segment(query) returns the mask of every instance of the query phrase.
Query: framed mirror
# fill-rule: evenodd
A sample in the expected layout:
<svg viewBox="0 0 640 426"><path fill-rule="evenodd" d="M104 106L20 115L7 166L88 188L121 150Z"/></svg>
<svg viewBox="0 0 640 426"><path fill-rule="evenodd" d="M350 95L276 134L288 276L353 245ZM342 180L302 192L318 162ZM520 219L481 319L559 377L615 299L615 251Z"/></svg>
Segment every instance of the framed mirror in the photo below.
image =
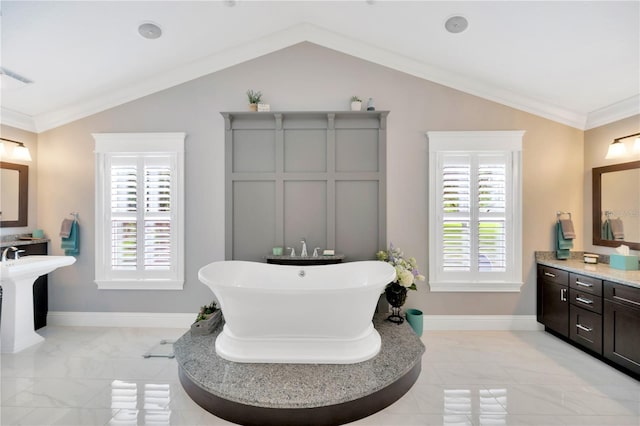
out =
<svg viewBox="0 0 640 426"><path fill-rule="evenodd" d="M4 162L0 162L0 227L23 227L28 225L28 166Z"/></svg>
<svg viewBox="0 0 640 426"><path fill-rule="evenodd" d="M611 165L592 169L593 231L593 245L613 247L617 247L624 244L635 250L640 250L640 161Z"/></svg>

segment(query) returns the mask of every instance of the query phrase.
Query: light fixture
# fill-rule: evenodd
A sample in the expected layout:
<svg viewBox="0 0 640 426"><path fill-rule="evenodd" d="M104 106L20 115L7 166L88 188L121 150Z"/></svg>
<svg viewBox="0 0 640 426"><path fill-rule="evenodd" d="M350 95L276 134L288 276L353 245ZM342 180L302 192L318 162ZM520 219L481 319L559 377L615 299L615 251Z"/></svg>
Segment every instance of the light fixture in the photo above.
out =
<svg viewBox="0 0 640 426"><path fill-rule="evenodd" d="M0 142L0 158L1 158L7 155L7 152L4 146L4 143L2 142Z"/></svg>
<svg viewBox="0 0 640 426"><path fill-rule="evenodd" d="M637 136L640 136L640 132L618 138L615 138L613 142L609 146L605 159L613 159L622 157L626 155L627 151L623 140ZM634 151L640 151L640 137L635 140Z"/></svg>
<svg viewBox="0 0 640 426"><path fill-rule="evenodd" d="M634 152L639 153L640 153L640 137L637 137L634 144Z"/></svg>
<svg viewBox="0 0 640 426"><path fill-rule="evenodd" d="M14 147L11 154L9 158L13 160L26 161L32 161L30 153L27 147L21 142L9 139L4 138L0 138L0 140L13 143L19 146ZM6 153L6 151L3 142L2 144L2 148L0 148L0 153Z"/></svg>

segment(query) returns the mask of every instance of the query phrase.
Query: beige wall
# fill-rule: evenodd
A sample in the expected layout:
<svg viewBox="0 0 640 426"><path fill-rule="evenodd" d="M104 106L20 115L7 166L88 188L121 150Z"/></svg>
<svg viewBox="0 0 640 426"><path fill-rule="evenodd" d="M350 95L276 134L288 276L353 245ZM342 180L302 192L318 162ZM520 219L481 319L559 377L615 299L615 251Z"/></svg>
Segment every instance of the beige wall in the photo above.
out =
<svg viewBox="0 0 640 426"><path fill-rule="evenodd" d="M584 150L584 178L583 182L584 190L584 209L585 213L584 234L589 237L586 239L585 250L587 251L606 254L615 252L614 248L598 246L593 246L592 241L592 168L627 162L640 160L640 153L634 153L628 149L628 155L623 158L606 160L605 157L609 146L613 141L616 138L640 132L640 114L596 128L585 131ZM628 141L626 147L631 148L631 141ZM633 254L640 254L640 251L632 251Z"/></svg>
<svg viewBox="0 0 640 426"><path fill-rule="evenodd" d="M38 226L36 219L37 199L37 176L38 154L37 134L23 130L4 125L0 125L0 135L1 137L22 142L29 150L32 158L32 162L17 161L3 158L2 161L13 163L22 164L29 166L29 186L28 209L28 225L25 227L0 228L0 236L24 233L29 233ZM17 146L17 145L6 142L4 144Z"/></svg>
<svg viewBox="0 0 640 426"><path fill-rule="evenodd" d="M209 302L213 294L197 280L197 269L212 261L224 259L224 135L221 111L246 110L246 89L261 90L273 110L347 110L350 96L373 97L378 110L388 110L388 240L417 258L422 274L427 275L427 130L525 130L523 160L524 223L523 246L525 284L520 293L430 293L427 284L419 284L419 291L410 293L407 306L419 308L429 315L448 314L535 314L535 289L534 250L553 250L552 230L557 210L573 211L576 229L583 229L583 132L554 122L308 43L303 43L192 81L46 132L40 135L38 222L49 234L56 234L61 220L71 211L80 211L81 235L81 253L74 267L57 270L50 280L50 310L62 311L196 312L198 306ZM186 131L186 283L183 292L98 291L93 281L94 167L92 132L161 132ZM575 248L582 249L583 235L578 235ZM59 238L54 237L52 247L59 254Z"/></svg>

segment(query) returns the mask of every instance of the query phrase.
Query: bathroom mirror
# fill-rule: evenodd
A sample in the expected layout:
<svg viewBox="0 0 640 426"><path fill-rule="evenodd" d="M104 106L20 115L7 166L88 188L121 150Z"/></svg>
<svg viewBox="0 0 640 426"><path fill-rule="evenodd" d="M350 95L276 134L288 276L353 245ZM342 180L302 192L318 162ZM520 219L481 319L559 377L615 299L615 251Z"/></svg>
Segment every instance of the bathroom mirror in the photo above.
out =
<svg viewBox="0 0 640 426"><path fill-rule="evenodd" d="M28 166L4 162L0 162L0 227L20 227L27 226L28 218Z"/></svg>
<svg viewBox="0 0 640 426"><path fill-rule="evenodd" d="M592 175L593 205L593 245L615 247L624 244L635 250L640 250L640 161L631 162L595 168Z"/></svg>

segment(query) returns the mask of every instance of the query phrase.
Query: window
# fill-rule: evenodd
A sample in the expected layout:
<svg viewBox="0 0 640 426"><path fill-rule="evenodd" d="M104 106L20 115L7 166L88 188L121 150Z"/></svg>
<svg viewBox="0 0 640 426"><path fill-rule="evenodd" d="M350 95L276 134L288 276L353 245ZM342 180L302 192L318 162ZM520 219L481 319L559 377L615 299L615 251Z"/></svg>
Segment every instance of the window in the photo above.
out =
<svg viewBox="0 0 640 426"><path fill-rule="evenodd" d="M120 134L93 134L96 148L96 245L95 280L99 289L182 289L184 281L183 255L184 251L184 201L183 192L184 133L124 133Z"/></svg>
<svg viewBox="0 0 640 426"><path fill-rule="evenodd" d="M428 132L430 164L429 227L429 283L432 291L519 291L522 284L522 247L521 156L523 131L482 131L478 132Z"/></svg>

